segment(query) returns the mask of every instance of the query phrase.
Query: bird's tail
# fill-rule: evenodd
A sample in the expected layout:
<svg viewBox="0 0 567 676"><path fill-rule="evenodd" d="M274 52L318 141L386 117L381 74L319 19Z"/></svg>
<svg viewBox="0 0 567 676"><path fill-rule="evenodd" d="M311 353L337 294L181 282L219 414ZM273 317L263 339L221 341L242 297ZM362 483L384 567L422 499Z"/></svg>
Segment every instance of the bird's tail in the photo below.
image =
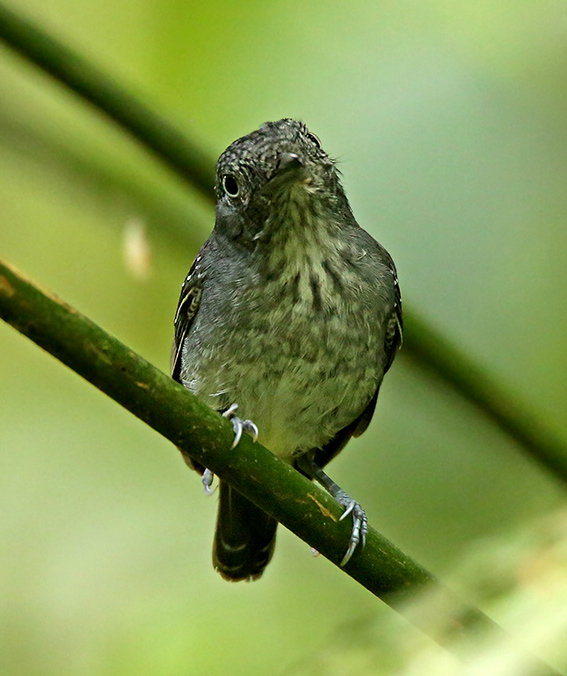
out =
<svg viewBox="0 0 567 676"><path fill-rule="evenodd" d="M225 482L221 481L219 491L219 505L217 523L213 549L213 565L223 578L230 581L251 580L259 578L272 557L275 545L277 521L266 514Z"/></svg>

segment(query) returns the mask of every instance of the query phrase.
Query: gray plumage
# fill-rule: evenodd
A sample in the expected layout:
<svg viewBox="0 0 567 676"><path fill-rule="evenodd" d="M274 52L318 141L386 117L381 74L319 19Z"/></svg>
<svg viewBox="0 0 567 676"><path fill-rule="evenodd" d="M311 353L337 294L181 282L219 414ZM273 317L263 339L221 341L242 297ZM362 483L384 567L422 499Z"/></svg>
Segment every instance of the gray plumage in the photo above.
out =
<svg viewBox="0 0 567 676"><path fill-rule="evenodd" d="M172 356L172 376L213 408L222 412L237 402L239 417L251 419L259 429L259 441L274 453L313 476L306 468L308 461L322 469L352 437L361 434L370 422L381 382L402 339L401 301L394 263L385 249L357 224L339 180L335 162L321 149L319 141L301 122L285 119L267 124L230 145L217 161L217 201L215 229L195 260L184 283L175 322L175 339ZM259 577L272 554L277 523L221 481L219 516L213 557L215 566L225 578L235 580Z"/></svg>

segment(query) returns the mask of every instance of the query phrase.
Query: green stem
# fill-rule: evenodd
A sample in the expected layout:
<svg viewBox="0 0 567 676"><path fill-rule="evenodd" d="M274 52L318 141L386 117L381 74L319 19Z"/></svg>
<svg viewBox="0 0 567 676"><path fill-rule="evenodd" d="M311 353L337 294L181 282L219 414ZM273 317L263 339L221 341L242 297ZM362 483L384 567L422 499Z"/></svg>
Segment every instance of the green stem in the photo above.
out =
<svg viewBox="0 0 567 676"><path fill-rule="evenodd" d="M245 434L236 453L231 447L233 433L231 424L154 366L60 299L41 290L10 266L0 260L0 317L58 359L220 477L228 481L244 495L337 565L341 561L350 532L350 524L339 520L343 509L328 494ZM344 570L367 589L406 616L441 644L453 649L456 635L467 635L481 629L508 642L503 631L479 610L459 600L427 571L373 529L369 529L366 547L355 554ZM525 656L535 676L551 676L558 673L532 656ZM407 603L418 591L423 594L421 603Z"/></svg>
<svg viewBox="0 0 567 676"><path fill-rule="evenodd" d="M567 449L564 442L548 430L533 413L515 398L453 344L413 312L405 314L404 354L421 368L440 379L451 387L497 425L501 430L515 441L524 451L564 484L567 483Z"/></svg>
<svg viewBox="0 0 567 676"><path fill-rule="evenodd" d="M104 72L74 51L52 37L48 33L21 17L15 12L0 4L0 38L14 49L102 111L158 156L157 157L209 199L213 199L214 175L214 160L200 148L190 142L187 136L122 86L115 82Z"/></svg>
<svg viewBox="0 0 567 676"><path fill-rule="evenodd" d="M53 38L47 33L0 4L0 37L20 53L100 109L148 148L210 200L214 200L213 187L214 165L211 157L192 142L182 133L88 61ZM557 479L567 484L567 448L565 442L555 437L540 423L535 415L490 378L480 367L409 309L405 313L406 334L403 354L407 355L426 370L433 372L464 398L485 414L516 442L535 460Z"/></svg>

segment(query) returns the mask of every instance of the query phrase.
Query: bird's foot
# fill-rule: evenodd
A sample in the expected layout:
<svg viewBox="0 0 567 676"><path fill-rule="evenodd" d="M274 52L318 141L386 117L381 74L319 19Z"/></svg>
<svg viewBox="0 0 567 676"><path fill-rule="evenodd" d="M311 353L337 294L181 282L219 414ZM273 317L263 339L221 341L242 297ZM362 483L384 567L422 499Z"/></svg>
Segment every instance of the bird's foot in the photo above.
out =
<svg viewBox="0 0 567 676"><path fill-rule="evenodd" d="M207 468L203 472L202 478L202 482L204 489L206 495L211 495L215 492L216 488L212 488L213 481L215 476L213 472Z"/></svg>
<svg viewBox="0 0 567 676"><path fill-rule="evenodd" d="M238 404L234 403L227 410L222 413L223 417L227 418L232 423L235 436L232 444L231 449L235 448L241 439L243 431L249 433L252 437L254 441L257 441L258 435L258 427L250 420L242 420L234 414L238 408ZM203 471L202 480L204 490L207 495L212 495L217 488L212 488L215 474L207 468Z"/></svg>
<svg viewBox="0 0 567 676"><path fill-rule="evenodd" d="M346 508L339 520L345 519L350 513L352 516L353 524L348 548L340 564L341 567L346 565L351 558L354 552L358 546L364 547L368 531L368 520L365 512L359 503L352 498L343 490L317 465L312 457L305 455L299 458L296 465L310 478L315 480L322 485L332 497L341 505Z"/></svg>
<svg viewBox="0 0 567 676"><path fill-rule="evenodd" d="M334 496L338 503L346 507L339 520L345 519L350 514L352 514L353 524L348 548L340 564L342 568L347 564L359 544L364 547L366 543L366 539L368 531L368 522L366 514L360 504L353 499L343 490L339 490Z"/></svg>
<svg viewBox="0 0 567 676"><path fill-rule="evenodd" d="M254 441L257 441L259 432L257 427L250 419L243 420L234 414L238 408L238 404L234 403L221 415L231 421L235 436L231 448L235 448L238 444L242 436L243 431L249 433L252 437Z"/></svg>

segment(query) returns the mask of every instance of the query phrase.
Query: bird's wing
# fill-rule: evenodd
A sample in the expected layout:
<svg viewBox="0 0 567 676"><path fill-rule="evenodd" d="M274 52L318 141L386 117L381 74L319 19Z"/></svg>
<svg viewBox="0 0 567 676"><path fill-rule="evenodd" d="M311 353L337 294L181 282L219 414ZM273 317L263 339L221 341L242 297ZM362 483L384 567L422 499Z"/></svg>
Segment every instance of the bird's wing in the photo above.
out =
<svg viewBox="0 0 567 676"><path fill-rule="evenodd" d="M174 322L175 330L171 356L171 377L180 383L181 355L184 342L189 332L194 319L198 311L203 291L203 276L201 262L207 246L207 241L195 259L182 286Z"/></svg>
<svg viewBox="0 0 567 676"><path fill-rule="evenodd" d="M393 277L394 287L394 305L391 313L387 321L385 340L385 349L387 358L384 373L389 369L399 348L401 347L403 340L403 322L401 293L398 280L396 269L392 261L389 269Z"/></svg>

